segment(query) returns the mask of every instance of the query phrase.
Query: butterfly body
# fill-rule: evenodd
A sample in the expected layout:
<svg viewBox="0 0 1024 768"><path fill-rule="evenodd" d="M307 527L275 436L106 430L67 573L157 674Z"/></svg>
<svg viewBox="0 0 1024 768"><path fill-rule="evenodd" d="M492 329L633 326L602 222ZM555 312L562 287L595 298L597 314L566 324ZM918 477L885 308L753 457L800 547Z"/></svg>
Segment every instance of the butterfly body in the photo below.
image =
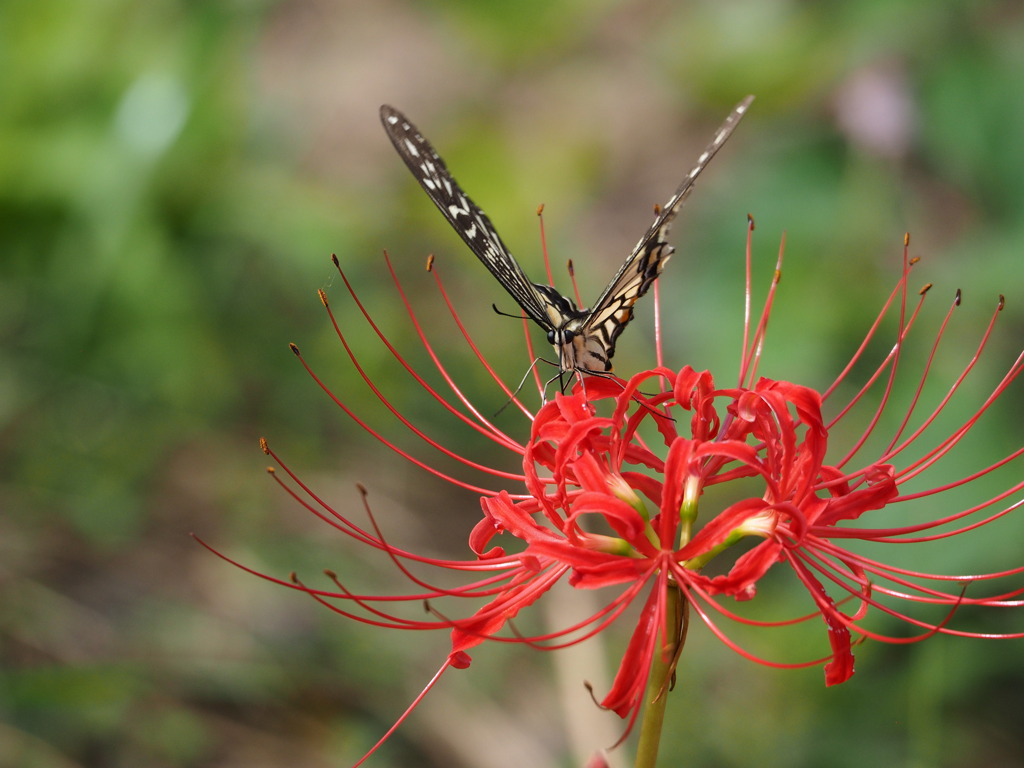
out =
<svg viewBox="0 0 1024 768"><path fill-rule="evenodd" d="M749 95L732 112L666 205L656 209L655 221L641 238L628 258L590 309L581 309L551 286L531 282L503 242L487 216L466 194L451 175L440 156L412 123L399 111L385 104L380 110L382 123L395 148L428 195L456 231L529 317L544 329L558 357L559 372L576 371L601 374L610 372L617 339L633 315L633 306L647 291L661 272L674 250L667 240L670 224L690 192L697 177L729 136L754 99Z"/></svg>

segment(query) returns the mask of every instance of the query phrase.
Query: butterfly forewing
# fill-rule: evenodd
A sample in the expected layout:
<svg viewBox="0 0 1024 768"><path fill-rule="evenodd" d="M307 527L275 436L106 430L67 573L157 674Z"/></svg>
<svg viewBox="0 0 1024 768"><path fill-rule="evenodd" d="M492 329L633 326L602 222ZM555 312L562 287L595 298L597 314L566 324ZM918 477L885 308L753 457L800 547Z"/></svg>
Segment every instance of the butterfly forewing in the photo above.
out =
<svg viewBox="0 0 1024 768"><path fill-rule="evenodd" d="M487 216L460 188L435 150L402 113L387 105L381 106L381 118L391 142L428 195L467 244L529 316L548 332L558 354L560 371L577 370L600 373L610 371L616 340L633 315L633 306L648 290L675 249L666 242L671 222L689 194L697 178L728 138L754 98L749 96L736 106L667 203L656 211L655 220L590 310L579 310L553 287L531 282L502 241Z"/></svg>
<svg viewBox="0 0 1024 768"><path fill-rule="evenodd" d="M654 222L637 244L633 251L594 304L585 325L592 333L598 334L606 347L608 359L612 357L616 339L632 317L632 308L636 301L645 294L659 274L675 249L666 242L672 221L687 198L700 174L729 137L753 100L753 96L748 96L738 104L716 133L715 137L699 157L697 162L664 206L658 209Z"/></svg>
<svg viewBox="0 0 1024 768"><path fill-rule="evenodd" d="M487 216L466 194L451 175L440 156L412 123L399 111L385 104L380 111L382 123L395 148L428 195L456 231L501 284L532 319L550 331L551 322L545 301L528 278L503 242Z"/></svg>

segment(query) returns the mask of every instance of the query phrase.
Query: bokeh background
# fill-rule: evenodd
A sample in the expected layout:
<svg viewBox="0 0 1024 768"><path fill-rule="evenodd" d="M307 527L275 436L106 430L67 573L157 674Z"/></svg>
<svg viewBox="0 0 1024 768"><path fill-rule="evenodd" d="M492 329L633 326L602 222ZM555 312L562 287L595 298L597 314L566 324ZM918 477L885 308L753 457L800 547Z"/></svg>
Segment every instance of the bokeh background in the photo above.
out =
<svg viewBox="0 0 1024 768"><path fill-rule="evenodd" d="M265 434L305 479L341 510L359 516L358 481L391 536L425 552L461 556L479 504L402 461L351 424L309 380L285 344L293 340L346 400L407 449L431 458L383 412L349 366L314 293L326 289L368 367L416 421L443 434L447 421L415 389L397 384L393 363L357 319L327 258L336 252L375 316L414 359L420 359L380 256L387 247L424 317L442 311L422 260L433 251L463 318L510 381L525 370L525 353L508 354L518 327L490 310L509 301L422 195L380 130L376 109L384 101L404 109L435 143L533 276L542 275L535 206L543 202L555 268L573 256L584 296L595 296L735 102L755 92L755 106L708 171L673 231L677 253L662 280L669 358L733 378L738 360L745 214L755 214L758 285L767 285L782 232L787 232L786 264L763 373L825 387L851 353L898 275L904 230L921 260L911 284L936 283L926 322L933 329L957 286L967 298L947 339L936 392L963 366L1000 293L1009 301L969 389L981 400L1019 351L1024 327L1024 9L1019 2L638 2L562 0L463 3L438 0L232 2L4 0L0 20L0 766L348 766L390 725L446 655L446 636L406 636L356 625L216 559L188 536L193 531L232 557L283 578L293 569L312 582L327 567L387 591L394 573L303 512L268 481L256 438ZM742 660L696 625L678 673L663 764L714 766L1011 766L1024 764L1022 643L936 638L917 646L862 645L854 679L826 691L821 670L775 671ZM558 657L495 644L478 649L472 669L448 675L371 766L580 766L566 724L574 712L594 709L581 681L606 682L624 635L608 637L595 665L566 669ZM994 534L956 542L924 564L965 573L1021 564L1023 526L1011 520ZM1020 446L1020 387L985 420L953 477ZM440 319L434 340L485 414L504 403ZM642 306L615 359L623 372L651 362L650 306ZM823 631L816 625L784 648L755 637L765 655L824 653ZM582 748L609 745L621 725L600 714ZM799 589L782 579L769 591L782 612L801 607ZM1024 632L1022 618L1008 611L967 626ZM463 449L496 465L510 459L469 441ZM509 430L526 430L511 408L498 417ZM958 498L966 507L992 487ZM1019 465L992 486L1017 480ZM568 680L558 700L552 679Z"/></svg>

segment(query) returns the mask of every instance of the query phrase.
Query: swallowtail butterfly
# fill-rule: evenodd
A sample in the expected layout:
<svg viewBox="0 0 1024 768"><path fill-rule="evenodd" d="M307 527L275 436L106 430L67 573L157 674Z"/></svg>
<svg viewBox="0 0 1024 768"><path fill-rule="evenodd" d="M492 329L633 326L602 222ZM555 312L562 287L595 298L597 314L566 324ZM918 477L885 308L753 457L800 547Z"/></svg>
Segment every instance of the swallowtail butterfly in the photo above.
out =
<svg viewBox="0 0 1024 768"><path fill-rule="evenodd" d="M667 243L670 224L692 189L698 176L726 141L751 104L754 96L748 96L736 106L665 205L656 209L655 219L611 281L590 309L581 309L551 286L531 282L503 242L488 217L461 189L438 154L410 120L391 106L383 105L380 110L382 123L394 147L430 198L460 236L529 317L544 329L557 354L560 372L573 371L604 373L611 371L616 340L632 317L634 303L647 292L675 249Z"/></svg>

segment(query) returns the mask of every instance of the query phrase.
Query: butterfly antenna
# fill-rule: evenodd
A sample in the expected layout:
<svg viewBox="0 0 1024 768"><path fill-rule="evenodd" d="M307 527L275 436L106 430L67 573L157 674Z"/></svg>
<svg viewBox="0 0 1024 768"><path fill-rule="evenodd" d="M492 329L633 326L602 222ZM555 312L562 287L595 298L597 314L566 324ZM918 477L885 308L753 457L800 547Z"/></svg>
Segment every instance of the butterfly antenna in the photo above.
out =
<svg viewBox="0 0 1024 768"><path fill-rule="evenodd" d="M515 319L521 319L523 314L513 314L505 312L499 309L496 304L492 303L492 308L494 312L500 316L507 317Z"/></svg>

